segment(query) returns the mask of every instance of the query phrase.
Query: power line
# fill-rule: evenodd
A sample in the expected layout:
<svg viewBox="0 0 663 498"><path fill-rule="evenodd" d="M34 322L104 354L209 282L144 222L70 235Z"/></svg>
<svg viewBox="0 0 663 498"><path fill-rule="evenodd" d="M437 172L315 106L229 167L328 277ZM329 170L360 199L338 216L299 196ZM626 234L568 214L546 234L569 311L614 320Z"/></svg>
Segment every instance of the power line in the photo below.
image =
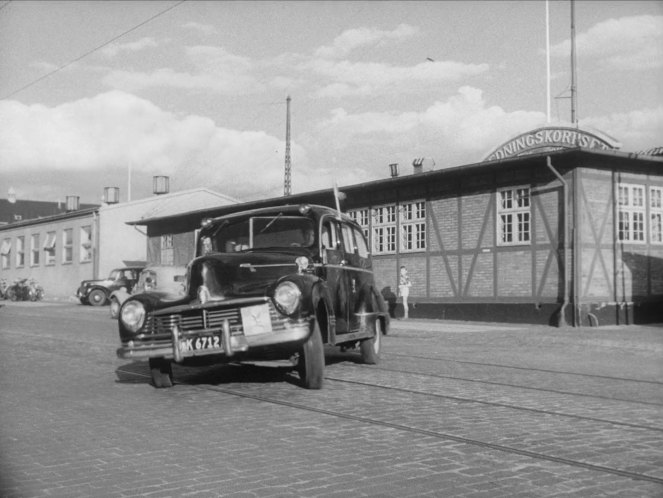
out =
<svg viewBox="0 0 663 498"><path fill-rule="evenodd" d="M180 0L175 4L161 11L144 21L138 24L89 51L63 65L62 65L16 90L11 93L6 95L1 98L3 100L11 97L32 86L79 61L97 51L103 48L130 33L145 25L164 14L184 3L187 0Z"/></svg>

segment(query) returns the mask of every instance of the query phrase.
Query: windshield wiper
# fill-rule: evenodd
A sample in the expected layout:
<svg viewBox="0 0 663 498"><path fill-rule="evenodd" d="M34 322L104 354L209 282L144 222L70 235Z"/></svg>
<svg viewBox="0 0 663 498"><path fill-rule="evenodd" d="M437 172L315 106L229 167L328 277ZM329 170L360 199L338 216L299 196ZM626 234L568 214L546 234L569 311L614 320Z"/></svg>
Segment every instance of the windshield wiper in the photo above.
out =
<svg viewBox="0 0 663 498"><path fill-rule="evenodd" d="M274 223L282 216L282 213L279 213L258 233L261 234L264 232Z"/></svg>

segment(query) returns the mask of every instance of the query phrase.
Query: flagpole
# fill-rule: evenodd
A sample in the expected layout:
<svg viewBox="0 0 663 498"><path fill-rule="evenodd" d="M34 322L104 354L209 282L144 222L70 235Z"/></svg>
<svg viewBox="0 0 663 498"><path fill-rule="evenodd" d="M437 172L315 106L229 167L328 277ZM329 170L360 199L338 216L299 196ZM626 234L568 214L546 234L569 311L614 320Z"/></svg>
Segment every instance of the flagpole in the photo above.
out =
<svg viewBox="0 0 663 498"><path fill-rule="evenodd" d="M546 10L546 56L546 100L547 104L546 111L547 123L550 124L551 120L551 76L550 53L550 39L549 16L549 0L546 0L545 4Z"/></svg>

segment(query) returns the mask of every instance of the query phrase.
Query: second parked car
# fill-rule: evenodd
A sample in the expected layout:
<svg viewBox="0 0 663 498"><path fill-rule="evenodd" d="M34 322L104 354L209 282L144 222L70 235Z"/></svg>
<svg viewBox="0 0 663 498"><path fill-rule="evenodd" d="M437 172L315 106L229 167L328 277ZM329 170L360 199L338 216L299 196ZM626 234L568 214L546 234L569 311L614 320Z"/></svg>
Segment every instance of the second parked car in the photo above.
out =
<svg viewBox="0 0 663 498"><path fill-rule="evenodd" d="M137 281L139 274L143 269L143 267L126 267L112 270L107 279L89 280L82 281L76 293L76 295L82 304L97 306L101 306L107 304L111 293L116 290L123 288L129 290L133 288Z"/></svg>
<svg viewBox="0 0 663 498"><path fill-rule="evenodd" d="M123 288L113 291L110 295L110 314L112 319L117 319L119 315L119 310L122 304L133 294L144 292L149 292L165 301L180 299L184 296L186 267L184 266L154 265L147 267L141 271L138 281L132 290Z"/></svg>

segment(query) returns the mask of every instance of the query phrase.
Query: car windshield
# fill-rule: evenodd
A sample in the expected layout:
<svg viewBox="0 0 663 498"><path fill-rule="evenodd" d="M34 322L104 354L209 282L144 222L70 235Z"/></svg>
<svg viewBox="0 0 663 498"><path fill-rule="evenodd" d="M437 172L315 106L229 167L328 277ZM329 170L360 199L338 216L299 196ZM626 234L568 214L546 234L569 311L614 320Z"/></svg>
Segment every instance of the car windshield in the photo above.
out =
<svg viewBox="0 0 663 498"><path fill-rule="evenodd" d="M157 286L157 276L155 272L150 270L145 270L141 272L137 286L138 289L147 291L155 289Z"/></svg>
<svg viewBox="0 0 663 498"><path fill-rule="evenodd" d="M253 217L233 223L222 225L213 234L211 238L203 238L202 242L203 252L211 246L211 250L219 252L237 252L265 248L312 247L315 242L315 231L313 221L307 217L299 216L285 216L278 213L273 216Z"/></svg>

